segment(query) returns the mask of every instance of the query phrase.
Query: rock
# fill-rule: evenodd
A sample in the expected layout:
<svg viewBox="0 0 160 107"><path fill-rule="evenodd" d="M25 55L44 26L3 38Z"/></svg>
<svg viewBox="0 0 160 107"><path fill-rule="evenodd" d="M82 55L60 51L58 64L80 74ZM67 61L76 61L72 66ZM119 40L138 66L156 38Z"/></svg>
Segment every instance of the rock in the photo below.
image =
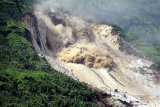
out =
<svg viewBox="0 0 160 107"><path fill-rule="evenodd" d="M91 55L85 55L85 59L84 57L86 63L87 62L93 62L94 64L95 58L95 57Z"/></svg>
<svg viewBox="0 0 160 107"><path fill-rule="evenodd" d="M92 62L86 62L85 65L90 68L93 68L93 64L95 63Z"/></svg>

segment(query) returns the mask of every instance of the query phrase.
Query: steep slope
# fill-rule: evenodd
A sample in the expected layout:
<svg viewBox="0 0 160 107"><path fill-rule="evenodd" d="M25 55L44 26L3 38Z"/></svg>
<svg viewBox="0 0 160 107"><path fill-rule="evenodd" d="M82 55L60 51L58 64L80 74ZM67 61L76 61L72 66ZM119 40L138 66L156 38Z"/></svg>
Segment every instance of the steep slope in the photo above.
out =
<svg viewBox="0 0 160 107"><path fill-rule="evenodd" d="M140 53L143 53L149 59L151 59L157 62L157 65L160 65L160 54L160 16L159 12L160 8L160 2L157 0L151 0L146 2L146 0L133 0L135 1L127 0L77 0L47 0L47 2L42 2L41 8L42 7L47 7L51 6L64 9L65 11L69 12L69 14L80 17L86 19L93 20L97 22L109 23L110 24L115 24L121 27L122 28L124 32L123 32L125 40L129 41L130 44L138 49Z"/></svg>
<svg viewBox="0 0 160 107"><path fill-rule="evenodd" d="M102 24L93 23L89 23L76 17L70 16L61 11L52 9L48 9L44 10L39 7L35 10L35 16L32 16L29 14L24 15L23 19L22 19L26 27L31 33L32 41L34 46L36 50L40 55L45 57L52 67L60 72L64 73L71 77L80 81L85 82L108 93L111 93L112 97L129 103L133 102L133 105L136 106L158 107L160 101L157 97L160 90L159 79L158 72L152 68L153 63L141 57L134 54L129 54L125 52L120 51L120 46L121 40L117 31L111 26L106 25ZM127 48L131 48L130 44ZM130 49L135 53L134 49ZM113 91L116 90L116 92Z"/></svg>
<svg viewBox="0 0 160 107"><path fill-rule="evenodd" d="M71 78L66 76L59 73L55 70L51 69L49 65L44 58L39 57L33 47L29 40L34 40L34 38L30 38L30 36L28 36L30 33L22 24L20 20L22 13L19 12L14 2L10 0L2 0L0 3L1 12L0 10L0 106L3 107L9 106L18 107L26 107L30 106L43 107L51 107L55 106L58 107L62 107L66 106L69 107L71 106L76 107L81 106L85 107L90 106L96 106L100 105L105 106L112 106L112 103L108 104L109 103L108 99L109 95L96 91L96 92L89 88L86 84L76 81ZM28 5L29 1L23 0L22 7L24 6L26 10L21 11L24 13L30 10ZM34 34L37 35L37 32ZM33 22L36 23L36 21Z"/></svg>

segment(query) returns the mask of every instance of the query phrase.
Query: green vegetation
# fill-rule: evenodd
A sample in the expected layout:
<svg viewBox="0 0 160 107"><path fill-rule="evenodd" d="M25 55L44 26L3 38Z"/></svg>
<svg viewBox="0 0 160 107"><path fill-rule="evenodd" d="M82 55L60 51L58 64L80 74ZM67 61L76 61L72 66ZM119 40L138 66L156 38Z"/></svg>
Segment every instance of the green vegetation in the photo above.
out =
<svg viewBox="0 0 160 107"><path fill-rule="evenodd" d="M96 95L88 88L85 85L73 80L70 78L56 72L47 72L31 70L27 70L14 68L6 68L8 69L1 70L0 81L0 102L1 106L13 106L20 107L24 106L29 107L27 106L34 107L32 106L39 107L43 106L46 107L54 107L62 107L66 106L68 107L73 106L77 107L78 106L83 106L81 107L88 106L96 106Z"/></svg>
<svg viewBox="0 0 160 107"><path fill-rule="evenodd" d="M150 59L156 62L159 67L160 65L160 15L158 11L160 8L158 1L151 1L145 2L145 0L142 0L141 8L143 9L141 13L141 15L135 16L134 17L128 16L123 16L125 20L126 23L122 24L122 28L125 29L126 33L125 34L126 37L124 38L130 43L142 54L146 56L146 58ZM127 18L124 17L128 17L128 21ZM145 6L146 5L148 6Z"/></svg>
<svg viewBox="0 0 160 107"><path fill-rule="evenodd" d="M142 29L144 28L138 27L140 28L136 27L135 28L130 26L132 31L124 31L123 29L116 25L112 24L110 25L113 26L115 30L119 32L120 36L121 37L126 41L128 41L131 45L137 49L140 54L145 56L145 58L151 60L155 62L156 64L157 69L160 69L160 45L159 41L152 41L152 39L148 40L148 38L145 38L137 35L137 33L140 29L142 32L141 28ZM122 42L121 46L123 47L124 45ZM142 31L145 32L146 32L146 31ZM141 26L140 24L139 26Z"/></svg>
<svg viewBox="0 0 160 107"><path fill-rule="evenodd" d="M24 26L22 24L19 19L21 14L15 5L11 5L14 4L11 0L1 0L0 3L1 10L0 13L0 106L3 107L72 107L90 107L97 106L96 102L97 100L97 96L91 89L87 87L87 85L74 80L69 77L65 76L62 74L57 72L50 68L50 67L47 63L44 58L39 58L33 48L31 43L26 39L26 35ZM28 9L22 9L22 14L31 9L26 7L30 1L26 0L19 0L22 5Z"/></svg>
<svg viewBox="0 0 160 107"><path fill-rule="evenodd" d="M140 53L145 55L147 59L153 60L153 61L157 63L158 68L160 68L160 43L156 41L155 42L153 41L148 40L148 38L146 39L140 37L134 33L128 32L123 34L125 35L124 38L132 44Z"/></svg>

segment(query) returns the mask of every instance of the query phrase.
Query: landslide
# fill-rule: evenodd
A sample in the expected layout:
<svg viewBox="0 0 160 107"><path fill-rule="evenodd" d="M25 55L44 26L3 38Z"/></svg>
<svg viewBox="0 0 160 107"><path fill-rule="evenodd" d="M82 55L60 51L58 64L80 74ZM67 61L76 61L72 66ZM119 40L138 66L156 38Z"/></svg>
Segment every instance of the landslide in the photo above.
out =
<svg viewBox="0 0 160 107"><path fill-rule="evenodd" d="M88 22L77 17L71 16L62 11L56 10L56 8L53 12L50 8L42 10L38 5L33 16L29 14L25 14L22 20L27 28L30 32L30 36L32 39L32 43L39 55L45 57L52 67L60 72L64 73L69 76L80 81L87 83L92 86L102 90L105 92L109 92L110 89L112 93L115 89L121 91L115 94L116 98L117 99L125 101L140 102L139 104L140 106L144 105L151 106L155 107L159 105L159 99L156 97L160 91L159 80L158 78L159 74L156 70L152 68L153 62L149 61L144 58L133 53L127 53L125 50L121 51L121 42L125 43L131 52L137 53L133 47L120 38L119 33L112 26L104 24L92 23ZM123 92L128 97L123 99ZM118 98L117 96L122 96Z"/></svg>
<svg viewBox="0 0 160 107"><path fill-rule="evenodd" d="M106 106L112 106L112 103L109 104L108 95L104 93L96 92L89 88L86 84L76 81L69 77L62 74L51 68L45 59L37 55L37 54L29 40L34 40L30 35L31 35L30 31L25 28L22 23L20 19L22 15L18 10L15 5L15 3L11 0L2 0L0 3L1 12L0 10L0 106L3 107L11 107L9 106L18 107L30 106L47 107L51 107L55 106L60 107L68 106L68 107L72 106L76 107L81 106L99 106L97 105ZM25 13L32 10L28 10L32 4L30 4L30 0L23 0L22 5L26 8L21 12ZM40 40L38 37L36 40L40 47L44 47L40 45ZM36 22L35 17L33 17L35 24ZM39 32L34 33L37 35ZM34 26L36 30L37 26ZM106 101L104 104L104 99ZM34 15L29 14L30 16Z"/></svg>

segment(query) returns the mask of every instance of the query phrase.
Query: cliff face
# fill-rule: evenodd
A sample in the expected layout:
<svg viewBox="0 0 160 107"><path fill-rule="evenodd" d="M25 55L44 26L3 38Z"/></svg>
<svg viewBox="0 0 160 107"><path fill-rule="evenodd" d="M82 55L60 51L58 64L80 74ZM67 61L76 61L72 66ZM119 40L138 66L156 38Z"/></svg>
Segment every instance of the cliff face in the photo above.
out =
<svg viewBox="0 0 160 107"><path fill-rule="evenodd" d="M91 23L87 22L76 17L70 16L62 12L56 11L53 12L44 10L37 8L35 11L34 15L29 14L25 14L22 19L26 27L30 32L30 37L31 35L33 45L40 56L44 56L48 61L52 67L60 72L64 73L80 81L85 82L92 86L100 89L112 95L114 99L118 99L129 103L131 101L140 106L145 105L149 107L154 107L154 105L158 107L159 101L155 96L159 95L160 90L160 86L157 79L155 75L159 75L155 71L151 69L152 62L146 60L140 57L120 51L120 40L119 33L111 26L103 24ZM119 91L114 92L115 89Z"/></svg>

